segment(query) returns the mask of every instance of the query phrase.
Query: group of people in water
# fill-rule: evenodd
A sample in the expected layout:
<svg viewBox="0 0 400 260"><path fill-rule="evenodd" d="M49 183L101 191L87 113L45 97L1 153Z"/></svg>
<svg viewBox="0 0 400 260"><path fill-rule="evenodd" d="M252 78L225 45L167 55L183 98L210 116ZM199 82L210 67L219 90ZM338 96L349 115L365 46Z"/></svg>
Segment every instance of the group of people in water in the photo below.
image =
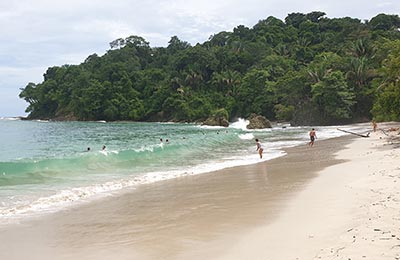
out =
<svg viewBox="0 0 400 260"><path fill-rule="evenodd" d="M257 138L255 139L256 143L256 151L258 151L261 160L263 157L263 153L264 149L262 144ZM314 142L317 137L316 134L314 127L309 133L310 138L310 142L308 144L311 148L314 144ZM101 150L104 151L106 150L106 146L104 145L103 145ZM91 151L91 147L87 147L87 152ZM163 142L164 142L162 138L160 138L160 143L163 144ZM168 144L169 142L168 138L167 140L166 138L165 143Z"/></svg>
<svg viewBox="0 0 400 260"><path fill-rule="evenodd" d="M308 142L308 146L311 147L313 147L315 140L317 137L316 133L315 128L312 128L310 132L309 131L310 142ZM260 159L264 158L263 157L263 154L264 148L262 144L258 138L255 139L256 143L256 151L258 151ZM373 131L375 132L377 128L377 125L375 121L372 121ZM106 146L104 144L102 147L102 151L106 150ZM160 143L163 144L163 142L164 142L162 138L160 138ZM91 151L91 149L89 146L87 149L87 152ZM169 142L168 138L167 140L166 138L165 143L168 144ZM216 133L219 134L219 132Z"/></svg>
<svg viewBox="0 0 400 260"><path fill-rule="evenodd" d="M313 147L316 138L317 138L315 129L313 127L309 133L310 141L308 144L309 147ZM256 151L258 151L261 160L263 157L263 153L264 149L262 144L257 138L255 139L256 143Z"/></svg>
<svg viewBox="0 0 400 260"><path fill-rule="evenodd" d="M256 151L258 151L261 160L263 157L263 153L264 149L262 144L259 139L255 138L256 144ZM315 129L313 127L312 129L309 133L310 138L310 142L308 144L311 148L314 144L314 142L316 138L317 138ZM106 150L106 146L104 145L103 145L101 150L104 151ZM87 152L91 151L91 147L87 147ZM164 139L160 138L160 143L163 144L163 140ZM168 144L169 142L168 138L167 140L166 138L165 143Z"/></svg>
<svg viewBox="0 0 400 260"><path fill-rule="evenodd" d="M160 139L160 143L162 144L163 143L163 139L161 137ZM166 138L165 143L167 143L168 145L169 141L168 138L167 140Z"/></svg>
<svg viewBox="0 0 400 260"><path fill-rule="evenodd" d="M103 145L101 150L104 151L106 150L106 146L104 145ZM86 151L88 152L91 151L91 148L89 147L88 146Z"/></svg>
<svg viewBox="0 0 400 260"><path fill-rule="evenodd" d="M106 150L106 146L104 145L103 144L101 151L105 151ZM89 147L87 147L86 152L90 152L91 150L91 148ZM161 137L160 139L160 143L162 144L163 143L163 139ZM169 142L168 138L167 140L166 138L165 143L168 144Z"/></svg>

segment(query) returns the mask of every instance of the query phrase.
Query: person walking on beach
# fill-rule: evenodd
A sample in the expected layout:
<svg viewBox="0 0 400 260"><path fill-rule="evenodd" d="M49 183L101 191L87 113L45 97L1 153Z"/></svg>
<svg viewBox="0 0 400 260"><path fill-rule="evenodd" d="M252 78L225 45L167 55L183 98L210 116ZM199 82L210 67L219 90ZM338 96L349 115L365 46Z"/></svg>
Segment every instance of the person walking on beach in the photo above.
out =
<svg viewBox="0 0 400 260"><path fill-rule="evenodd" d="M256 143L256 151L258 151L260 158L261 160L262 158L263 148L261 142L260 143L259 139L255 139Z"/></svg>
<svg viewBox="0 0 400 260"><path fill-rule="evenodd" d="M373 132L376 132L377 128L377 123L373 120L372 122Z"/></svg>
<svg viewBox="0 0 400 260"><path fill-rule="evenodd" d="M309 134L310 138L310 141L308 145L311 147L313 147L315 139L317 138L316 133L314 128L313 127Z"/></svg>

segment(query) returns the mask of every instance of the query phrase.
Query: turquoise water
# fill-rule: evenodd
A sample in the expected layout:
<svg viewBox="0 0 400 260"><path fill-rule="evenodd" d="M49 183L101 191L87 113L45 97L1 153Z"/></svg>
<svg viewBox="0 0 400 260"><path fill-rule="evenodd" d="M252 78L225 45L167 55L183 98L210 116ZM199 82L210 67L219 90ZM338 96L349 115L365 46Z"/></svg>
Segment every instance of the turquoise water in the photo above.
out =
<svg viewBox="0 0 400 260"><path fill-rule="evenodd" d="M20 218L40 213L57 211L59 209L101 197L108 196L127 189L133 189L141 185L187 175L199 174L223 168L259 162L258 155L255 150L255 138L260 138L266 149L264 161L283 155L282 148L307 143L309 127L291 127L279 125L271 129L249 131L245 129L246 122L242 120L232 124L229 128L207 127L193 124L147 123L120 122L116 123L94 122L65 122L25 121L2 118L0 122L1 143L0 158L0 218ZM320 140L342 135L335 127L318 127L316 132ZM353 129L362 126L348 126L347 129ZM103 145L107 146L105 150L101 149ZM92 149L87 152L87 146Z"/></svg>

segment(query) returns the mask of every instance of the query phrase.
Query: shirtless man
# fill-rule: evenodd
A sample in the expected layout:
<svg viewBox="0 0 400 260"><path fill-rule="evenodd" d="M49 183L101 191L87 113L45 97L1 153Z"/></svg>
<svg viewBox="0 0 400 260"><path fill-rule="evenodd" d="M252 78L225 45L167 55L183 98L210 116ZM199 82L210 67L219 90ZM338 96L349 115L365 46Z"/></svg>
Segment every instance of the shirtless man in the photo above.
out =
<svg viewBox="0 0 400 260"><path fill-rule="evenodd" d="M310 141L308 145L311 147L314 145L314 142L316 138L317 138L316 133L314 128L313 127L309 134L310 138Z"/></svg>

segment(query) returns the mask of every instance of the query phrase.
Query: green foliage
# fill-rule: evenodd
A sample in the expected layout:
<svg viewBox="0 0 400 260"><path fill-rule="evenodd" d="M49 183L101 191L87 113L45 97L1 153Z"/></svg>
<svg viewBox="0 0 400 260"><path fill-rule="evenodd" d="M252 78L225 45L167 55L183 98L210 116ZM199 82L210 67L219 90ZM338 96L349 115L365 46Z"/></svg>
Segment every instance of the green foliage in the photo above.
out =
<svg viewBox="0 0 400 260"><path fill-rule="evenodd" d="M276 115L276 119L279 121L291 121L293 118L295 107L291 105L287 106L285 106L281 104L278 104L274 106L275 113Z"/></svg>
<svg viewBox="0 0 400 260"><path fill-rule="evenodd" d="M380 83L377 89L376 95L377 93L376 101L373 106L372 113L375 119L379 121L400 121L400 40L391 42L387 42L381 47L386 51L387 55L386 59L382 63L384 66L379 70L380 78Z"/></svg>
<svg viewBox="0 0 400 260"><path fill-rule="evenodd" d="M229 119L228 113L226 109L222 108L220 109L218 109L214 111L212 115L215 117L219 118L223 118L227 120Z"/></svg>
<svg viewBox="0 0 400 260"><path fill-rule="evenodd" d="M173 35L167 46L154 48L143 38L135 35L110 42L110 49L102 57L92 53L81 65L62 65L48 68L41 83L29 83L19 94L28 104L29 118L51 118L84 120L197 121L216 115L229 119L248 116L253 113L262 115L271 120L288 121L298 124L330 124L370 117L370 113L379 120L397 120L400 110L398 106L400 65L400 22L399 16L380 14L365 23L353 18L326 18L325 13L316 11L307 14L291 13L283 21L272 16L260 21L251 28L241 25L234 28L232 32L219 32L210 37L209 41L193 46Z"/></svg>
<svg viewBox="0 0 400 260"><path fill-rule="evenodd" d="M400 121L400 84L391 83L385 87L385 90L378 94L377 100L373 107L372 111L374 118L378 121Z"/></svg>
<svg viewBox="0 0 400 260"><path fill-rule="evenodd" d="M354 99L354 94L352 90L348 86L345 80L343 73L339 71L334 71L326 75L318 82L312 85L312 100L315 104L325 120L331 123L350 118L351 116L351 109L355 102Z"/></svg>
<svg viewBox="0 0 400 260"><path fill-rule="evenodd" d="M270 76L267 70L259 69L252 69L243 77L242 82L237 91L237 105L241 113L237 116L248 116L252 113L266 115L270 118L274 117L273 116L273 110L271 109L273 106L273 88L268 88L267 83Z"/></svg>
<svg viewBox="0 0 400 260"><path fill-rule="evenodd" d="M380 14L372 18L368 24L373 30L397 30L400 26L400 19L398 15L392 15Z"/></svg>

